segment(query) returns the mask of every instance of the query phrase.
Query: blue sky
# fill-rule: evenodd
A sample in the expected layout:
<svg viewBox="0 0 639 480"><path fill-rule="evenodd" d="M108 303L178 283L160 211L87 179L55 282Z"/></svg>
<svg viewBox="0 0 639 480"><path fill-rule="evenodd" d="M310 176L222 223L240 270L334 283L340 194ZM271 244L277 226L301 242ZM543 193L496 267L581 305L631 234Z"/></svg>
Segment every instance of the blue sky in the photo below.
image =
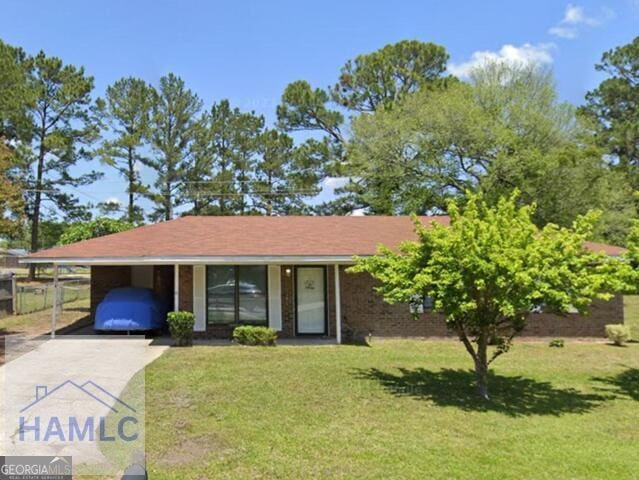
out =
<svg viewBox="0 0 639 480"><path fill-rule="evenodd" d="M639 32L639 0L565 2L556 0L534 1L426 1L324 0L320 2L282 1L197 1L131 0L89 1L3 0L0 38L34 53L41 49L70 63L85 66L87 72L95 77L96 95L101 95L107 85L123 76L137 76L155 84L160 76L172 71L181 76L207 104L225 98L241 108L254 110L273 121L275 108L286 85L295 79L305 79L317 86L333 85L345 60L403 39L415 39L439 43L447 48L451 57L450 71L462 75L475 62L487 58L542 61L554 69L561 99L581 104L585 93L602 79L593 68L603 51L631 41ZM124 199L123 186L115 173L109 172L104 182L82 189L84 202L117 197ZM331 196L328 188L323 197Z"/></svg>

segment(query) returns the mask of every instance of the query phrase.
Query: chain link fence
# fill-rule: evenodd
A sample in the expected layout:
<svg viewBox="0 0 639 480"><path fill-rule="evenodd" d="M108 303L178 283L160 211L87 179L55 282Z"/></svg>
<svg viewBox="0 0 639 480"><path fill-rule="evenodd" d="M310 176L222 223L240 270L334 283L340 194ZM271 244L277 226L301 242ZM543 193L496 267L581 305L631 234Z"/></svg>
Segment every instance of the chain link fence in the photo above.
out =
<svg viewBox="0 0 639 480"><path fill-rule="evenodd" d="M15 278L12 274L0 273L0 318L13 314L14 310L14 304Z"/></svg>
<svg viewBox="0 0 639 480"><path fill-rule="evenodd" d="M22 286L18 285L16 289L16 298L15 302L16 314L24 314L48 309L52 307L55 293L53 283L37 286ZM84 299L88 299L90 295L90 283L89 279L76 279L72 280L63 280L59 281L59 304L62 305Z"/></svg>

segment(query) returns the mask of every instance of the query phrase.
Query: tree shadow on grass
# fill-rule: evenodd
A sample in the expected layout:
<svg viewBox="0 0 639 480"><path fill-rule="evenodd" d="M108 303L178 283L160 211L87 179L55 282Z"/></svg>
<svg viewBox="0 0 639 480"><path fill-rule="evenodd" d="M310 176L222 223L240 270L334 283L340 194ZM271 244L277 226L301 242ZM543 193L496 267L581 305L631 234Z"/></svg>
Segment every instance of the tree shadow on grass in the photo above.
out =
<svg viewBox="0 0 639 480"><path fill-rule="evenodd" d="M639 369L630 367L615 376L607 377L596 377L591 380L598 382L604 385L602 390L630 398L636 401L639 401Z"/></svg>
<svg viewBox="0 0 639 480"><path fill-rule="evenodd" d="M359 369L354 373L357 378L377 381L388 391L395 395L412 397L431 401L440 406L452 406L467 411L492 411L515 417L533 415L560 415L568 413L586 413L608 398L603 395L584 393L572 388L555 388L551 383L518 376L504 376L491 374L489 378L489 393L492 398L488 401L481 400L476 393L474 372L460 369L445 369L434 371L423 369L410 369L400 368L397 374L374 369Z"/></svg>

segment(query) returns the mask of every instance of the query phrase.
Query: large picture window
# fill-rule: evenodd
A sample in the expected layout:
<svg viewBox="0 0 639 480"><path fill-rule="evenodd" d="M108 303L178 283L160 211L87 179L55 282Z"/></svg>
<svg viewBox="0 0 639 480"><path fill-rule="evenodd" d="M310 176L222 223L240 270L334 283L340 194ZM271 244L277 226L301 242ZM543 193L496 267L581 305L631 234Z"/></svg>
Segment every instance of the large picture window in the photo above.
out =
<svg viewBox="0 0 639 480"><path fill-rule="evenodd" d="M264 325L268 324L267 303L267 266L261 265L257 266L207 266L207 323L212 324L245 324Z"/></svg>

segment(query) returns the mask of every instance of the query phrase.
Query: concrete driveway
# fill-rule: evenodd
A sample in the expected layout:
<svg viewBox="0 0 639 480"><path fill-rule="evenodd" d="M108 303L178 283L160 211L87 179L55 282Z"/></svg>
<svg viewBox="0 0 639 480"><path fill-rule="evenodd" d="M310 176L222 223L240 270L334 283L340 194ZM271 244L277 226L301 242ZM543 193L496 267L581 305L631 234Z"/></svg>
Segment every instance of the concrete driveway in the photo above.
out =
<svg viewBox="0 0 639 480"><path fill-rule="evenodd" d="M144 428L144 375L134 375L160 356L168 347L142 337L60 336L55 339L23 339L6 337L6 364L0 367L0 378L4 391L0 398L0 426L1 432L0 455L50 455L57 456L72 455L75 472L78 464L101 465L108 463L103 453L105 440L112 443L111 436L120 440L118 427L111 426L109 432L102 423L104 418L114 419L129 418L123 425L122 438L132 438L136 428ZM119 398L128 383L127 392L136 391L137 395ZM144 448L143 438L141 444L126 444L123 448ZM109 474L114 472L97 469L102 473ZM128 451L118 456L130 456ZM95 433L88 434L91 428Z"/></svg>

